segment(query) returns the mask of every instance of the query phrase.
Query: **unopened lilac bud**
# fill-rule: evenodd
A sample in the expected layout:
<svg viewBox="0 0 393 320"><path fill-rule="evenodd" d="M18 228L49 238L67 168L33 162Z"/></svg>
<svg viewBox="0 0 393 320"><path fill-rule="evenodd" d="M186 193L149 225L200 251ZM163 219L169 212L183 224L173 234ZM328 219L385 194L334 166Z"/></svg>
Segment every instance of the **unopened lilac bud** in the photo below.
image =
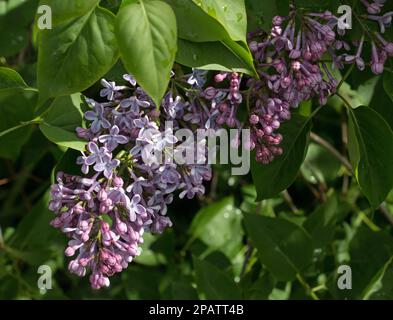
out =
<svg viewBox="0 0 393 320"><path fill-rule="evenodd" d="M127 225L123 222L119 220L116 225L116 229L119 233L120 234L125 234L127 231Z"/></svg>
<svg viewBox="0 0 393 320"><path fill-rule="evenodd" d="M376 3L372 3L367 7L367 11L371 14L379 14L381 11L381 5Z"/></svg>
<svg viewBox="0 0 393 320"><path fill-rule="evenodd" d="M117 188L119 188L123 187L124 183L123 179L120 177L116 176L113 180L113 186Z"/></svg>
<svg viewBox="0 0 393 320"><path fill-rule="evenodd" d="M311 60L312 58L312 54L309 50L305 50L303 53L303 58L306 60Z"/></svg>
<svg viewBox="0 0 393 320"><path fill-rule="evenodd" d="M271 147L271 150L273 154L279 156L283 154L283 149L280 147Z"/></svg>
<svg viewBox="0 0 393 320"><path fill-rule="evenodd" d="M229 107L227 102L223 102L219 104L219 109L222 113L223 112L227 111Z"/></svg>
<svg viewBox="0 0 393 320"><path fill-rule="evenodd" d="M100 256L102 260L105 260L109 258L109 255L106 251L102 250L100 252Z"/></svg>
<svg viewBox="0 0 393 320"><path fill-rule="evenodd" d="M221 125L225 123L226 119L225 116L221 115L223 116L219 116L216 121L217 123L217 124Z"/></svg>
<svg viewBox="0 0 393 320"><path fill-rule="evenodd" d="M109 267L105 265L101 265L100 267L100 271L105 274L111 273L110 272L110 271Z"/></svg>
<svg viewBox="0 0 393 320"><path fill-rule="evenodd" d="M302 51L298 50L295 49L291 51L289 57L292 59L297 59L301 56L301 52Z"/></svg>
<svg viewBox="0 0 393 320"><path fill-rule="evenodd" d="M254 149L255 147L255 142L250 139L246 141L245 142L244 146L245 150L246 150L250 151Z"/></svg>
<svg viewBox="0 0 393 320"><path fill-rule="evenodd" d="M67 247L65 251L65 255L69 257L74 255L75 253L75 252L74 248L70 247Z"/></svg>
<svg viewBox="0 0 393 320"><path fill-rule="evenodd" d="M73 207L73 212L77 214L81 214L85 212L85 210L79 203L77 204Z"/></svg>
<svg viewBox="0 0 393 320"><path fill-rule="evenodd" d="M86 267L89 261L89 259L83 258L82 257L79 261L80 265L84 267Z"/></svg>
<svg viewBox="0 0 393 320"><path fill-rule="evenodd" d="M115 272L121 272L123 268L122 267L120 264L116 264L114 267Z"/></svg>
<svg viewBox="0 0 393 320"><path fill-rule="evenodd" d="M86 231L88 229L89 225L89 223L85 220L83 220L78 223L78 228L83 231Z"/></svg>
<svg viewBox="0 0 393 320"><path fill-rule="evenodd" d="M255 41L253 41L249 43L249 47L252 53L253 52L257 52L258 50L258 43Z"/></svg>
<svg viewBox="0 0 393 320"><path fill-rule="evenodd" d="M236 123L234 118L233 117L229 117L226 121L226 124L230 127L232 128L235 127Z"/></svg>
<svg viewBox="0 0 393 320"><path fill-rule="evenodd" d="M211 87L209 87L204 90L203 95L206 99L210 100L214 99L215 95L216 97L216 92L217 92L215 88Z"/></svg>
<svg viewBox="0 0 393 320"><path fill-rule="evenodd" d="M140 130L140 128L132 128L130 131L130 138L133 139L134 139L138 138Z"/></svg>
<svg viewBox="0 0 393 320"><path fill-rule="evenodd" d="M79 127L78 126L75 130L78 137L82 139L88 140L89 138L89 133L88 129L83 128Z"/></svg>
<svg viewBox="0 0 393 320"><path fill-rule="evenodd" d="M103 233L105 233L109 232L110 229L110 225L107 223L109 222L103 221L101 223L101 229Z"/></svg>
<svg viewBox="0 0 393 320"><path fill-rule="evenodd" d="M359 70L362 71L365 69L365 64L364 60L360 57L357 57L355 61L356 61L356 64Z"/></svg>
<svg viewBox="0 0 393 320"><path fill-rule="evenodd" d="M83 242L87 242L90 238L89 233L86 232L82 234L81 239Z"/></svg>
<svg viewBox="0 0 393 320"><path fill-rule="evenodd" d="M71 260L68 265L68 269L73 272L76 272L79 267L80 267L77 261L75 260Z"/></svg>
<svg viewBox="0 0 393 320"><path fill-rule="evenodd" d="M258 115L254 114L252 114L249 119L250 124L255 125L259 123L259 119Z"/></svg>
<svg viewBox="0 0 393 320"><path fill-rule="evenodd" d="M218 73L220 74L216 74L214 78L215 82L219 83L226 79L228 75L227 73Z"/></svg>
<svg viewBox="0 0 393 320"><path fill-rule="evenodd" d="M92 200L92 198L91 193L86 192L82 194L84 195L83 196L84 200L88 201Z"/></svg>
<svg viewBox="0 0 393 320"><path fill-rule="evenodd" d="M154 121L155 120L159 119L160 115L160 110L156 108L154 109L153 110L149 112L149 118Z"/></svg>
<svg viewBox="0 0 393 320"><path fill-rule="evenodd" d="M284 18L283 20L283 17L279 16L275 16L274 18L273 16L272 23L275 26L280 26L283 22Z"/></svg>
<svg viewBox="0 0 393 320"><path fill-rule="evenodd" d="M280 122L277 120L273 120L271 124L271 127L274 129L278 129L280 126Z"/></svg>
<svg viewBox="0 0 393 320"><path fill-rule="evenodd" d="M99 208L100 213L108 213L110 211L110 207L108 205L107 206L105 202L101 202Z"/></svg>
<svg viewBox="0 0 393 320"><path fill-rule="evenodd" d="M282 28L279 26L274 26L271 31L271 34L273 37L280 36L282 32Z"/></svg>
<svg viewBox="0 0 393 320"><path fill-rule="evenodd" d="M390 57L393 57L393 43L391 42L387 43L384 47L384 50L387 52Z"/></svg>
<svg viewBox="0 0 393 320"><path fill-rule="evenodd" d="M106 201L108 199L108 195L106 191L107 190L101 189L97 194L97 199L102 202L102 201Z"/></svg>
<svg viewBox="0 0 393 320"><path fill-rule="evenodd" d="M371 65L371 69L374 74L378 75L382 73L383 73L384 69L384 64L382 63L376 62Z"/></svg>
<svg viewBox="0 0 393 320"><path fill-rule="evenodd" d="M331 30L325 33L325 39L330 42L334 41L336 37L335 32Z"/></svg>
<svg viewBox="0 0 393 320"><path fill-rule="evenodd" d="M257 129L256 132L256 136L259 138L263 137L265 134L263 130L259 129Z"/></svg>
<svg viewBox="0 0 393 320"><path fill-rule="evenodd" d="M392 22L393 12L389 12L385 14L384 15L382 18L383 24L387 26L390 26L391 22Z"/></svg>
<svg viewBox="0 0 393 320"><path fill-rule="evenodd" d="M281 81L281 85L283 88L287 88L291 85L291 81L292 82L290 77L288 76L286 77L284 77Z"/></svg>
<svg viewBox="0 0 393 320"><path fill-rule="evenodd" d="M265 134L269 135L273 132L273 128L269 126L265 126L263 130L264 130Z"/></svg>

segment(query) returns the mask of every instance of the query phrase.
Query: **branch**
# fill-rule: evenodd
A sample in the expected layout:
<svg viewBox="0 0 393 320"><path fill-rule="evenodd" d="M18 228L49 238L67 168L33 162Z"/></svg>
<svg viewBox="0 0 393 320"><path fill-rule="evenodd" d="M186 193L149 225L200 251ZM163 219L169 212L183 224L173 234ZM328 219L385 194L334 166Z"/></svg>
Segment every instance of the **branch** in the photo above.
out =
<svg viewBox="0 0 393 320"><path fill-rule="evenodd" d="M342 155L328 142L321 137L316 134L312 132L311 131L310 136L311 140L317 143L323 147L328 151L339 161L343 164L346 169L352 173L353 173L352 165L350 163L347 159Z"/></svg>
<svg viewBox="0 0 393 320"><path fill-rule="evenodd" d="M380 205L379 210L382 212L384 216L388 221L392 226L393 224L393 216L388 209L387 210L386 203L384 202Z"/></svg>
<svg viewBox="0 0 393 320"><path fill-rule="evenodd" d="M294 203L292 198L287 189L283 191L282 191L281 195L287 204L290 208L293 213L296 214L300 211L299 210Z"/></svg>

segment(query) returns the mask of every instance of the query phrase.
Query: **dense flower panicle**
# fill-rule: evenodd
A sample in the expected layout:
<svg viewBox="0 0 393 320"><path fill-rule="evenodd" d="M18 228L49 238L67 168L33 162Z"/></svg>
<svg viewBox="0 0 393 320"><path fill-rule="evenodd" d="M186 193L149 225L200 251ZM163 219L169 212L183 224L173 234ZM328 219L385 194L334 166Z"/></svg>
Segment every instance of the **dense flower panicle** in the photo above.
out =
<svg viewBox="0 0 393 320"><path fill-rule="evenodd" d="M88 129L78 128L77 135L87 141L86 149L77 160L77 164L81 165L82 176L74 176L61 172L57 173L57 183L52 186L50 208L58 216L50 223L55 227L61 229L70 239L64 255L75 258L69 263L69 270L81 277L91 271L90 280L92 287L97 289L109 285L109 277L125 269L134 258L139 255L144 232L160 233L173 224L166 215L168 206L173 200L173 192L179 191L179 196L190 198L204 193L203 181L211 179L211 168L203 161L196 164L177 165L173 162L163 163L156 155L173 153L173 146L179 143L173 132L173 128L165 128L160 120L171 120L175 129L185 126L196 130L202 123L201 118L195 119L196 106L185 102L179 95L175 97L169 92L165 97L159 112L153 102L140 87L133 88L118 86L113 82L102 80L104 88L99 95L108 98L107 102L101 103L88 99L91 109L85 113L85 118L88 122ZM124 79L134 87L136 83L132 76L125 74ZM206 145L202 142L197 145L203 148L201 155L205 153Z"/></svg>
<svg viewBox="0 0 393 320"><path fill-rule="evenodd" d="M291 109L298 107L301 102L317 97L320 105L325 105L329 96L335 93L339 82L334 78L327 64L326 60L332 59L332 69L337 68L342 69L345 64L354 64L361 70L365 70L366 64L362 55L366 40L370 33L366 31L359 41L353 42L354 54L349 53L352 48L350 44L339 38L346 33L338 25L339 19L328 11L321 13L306 13L291 6L289 15L285 17L277 16L273 18L271 32L267 33L260 31L249 33L249 47L254 57L255 65L260 79L245 77L245 85L248 89L242 92L250 110L247 124L240 124L236 117L236 112L238 105L242 100L240 91L234 101L226 98L232 87L232 79L227 85L227 89L209 87L203 92L203 96L210 101L212 110L218 105L216 123L239 127L248 126L251 130L251 140L246 147L256 151L256 160L264 164L268 164L278 155L282 154L283 150L280 146L283 137L276 132L282 122L291 119ZM381 34L391 25L393 11L380 15L385 1L362 1L369 14L360 18L379 22L380 32L375 32L370 40L371 48L370 66L373 73L378 74L382 73L388 56L393 56L393 43L386 41ZM227 74L218 73L214 79L218 83L231 76ZM238 79L234 87L236 91L241 85ZM233 72L232 77L239 79L237 74Z"/></svg>

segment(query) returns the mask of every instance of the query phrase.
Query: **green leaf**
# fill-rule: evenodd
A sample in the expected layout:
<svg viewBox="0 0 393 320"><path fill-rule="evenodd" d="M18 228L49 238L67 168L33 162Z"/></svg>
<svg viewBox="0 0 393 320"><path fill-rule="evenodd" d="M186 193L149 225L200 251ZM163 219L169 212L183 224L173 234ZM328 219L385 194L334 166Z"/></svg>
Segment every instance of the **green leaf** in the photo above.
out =
<svg viewBox="0 0 393 320"><path fill-rule="evenodd" d="M265 217L254 214L246 214L244 219L247 232L258 251L258 255L260 260L277 280L284 281L292 281L304 268L308 266L311 260L313 249L311 237L303 228L285 219Z"/></svg>
<svg viewBox="0 0 393 320"><path fill-rule="evenodd" d="M182 300L196 300L198 299L198 295L196 290L192 287L191 283L184 281L183 281L176 280L172 282L171 287L172 295L172 299L177 300L177 299Z"/></svg>
<svg viewBox="0 0 393 320"><path fill-rule="evenodd" d="M178 49L176 61L181 64L190 67L207 70L218 70L230 72L233 71L250 74L249 65L244 62L241 57L235 54L230 50L221 42L211 42L197 43L179 39L178 42Z"/></svg>
<svg viewBox="0 0 393 320"><path fill-rule="evenodd" d="M4 1L0 1L0 28L1 32L0 43L0 57L10 57L16 55L28 45L29 37L29 31L30 27L33 22L37 7L38 0L10 0Z"/></svg>
<svg viewBox="0 0 393 320"><path fill-rule="evenodd" d="M19 289L20 284L16 278L11 276L12 275L5 275L7 276L0 277L0 282L1 280L2 285L0 288L0 299L3 300L12 300L17 299L18 295Z"/></svg>
<svg viewBox="0 0 393 320"><path fill-rule="evenodd" d="M243 279L241 284L243 288L243 294L245 299L250 300L267 300L270 294L274 288L276 282L270 273L266 272L262 272L256 280L251 279L243 283ZM247 274L246 277L251 276Z"/></svg>
<svg viewBox="0 0 393 320"><path fill-rule="evenodd" d="M43 118L39 126L43 134L51 141L59 145L81 151L85 150L86 141L83 141L78 138L75 132L76 127L81 126L83 118L81 108L83 102L79 93L70 96L60 97L56 98L50 108L48 113Z"/></svg>
<svg viewBox="0 0 393 320"><path fill-rule="evenodd" d="M193 0L194 3L200 7L203 11L216 20L225 28L229 35L232 40L237 41L242 41L243 43L247 43L246 39L247 27L247 17L245 7L244 0Z"/></svg>
<svg viewBox="0 0 393 320"><path fill-rule="evenodd" d="M76 150L69 148L63 155L56 165L53 170L52 181L53 183L55 180L56 174L60 171L65 172L68 174L77 175L81 175L81 166L76 164L76 160L79 155L80 157L80 152Z"/></svg>
<svg viewBox="0 0 393 320"><path fill-rule="evenodd" d="M191 234L192 239L199 239L209 247L209 250L219 250L226 254L228 258L234 258L240 250L242 245L243 232L241 224L242 217L239 210L235 208L233 197L228 197L203 208L196 215L191 224L189 233Z"/></svg>
<svg viewBox="0 0 393 320"><path fill-rule="evenodd" d="M134 3L136 3L140 0L122 0L122 2L120 8L126 7L124 6Z"/></svg>
<svg viewBox="0 0 393 320"><path fill-rule="evenodd" d="M85 149L86 142L79 140L75 134L62 128L43 123L39 125L41 131L49 140L58 145L77 150L84 151Z"/></svg>
<svg viewBox="0 0 393 320"><path fill-rule="evenodd" d="M356 173L357 180L363 192L373 208L377 208L384 200L393 186L393 167L390 165L393 158L393 133L391 129L384 119L375 111L368 107L361 106L355 109L349 109L349 152L351 161Z"/></svg>
<svg viewBox="0 0 393 320"><path fill-rule="evenodd" d="M165 0L174 10L178 23L178 32L179 40L176 61L187 66L201 69L229 71L236 71L251 74L256 74L253 63L253 59L247 47L245 47L233 40L228 32L221 23L208 14L190 0Z"/></svg>
<svg viewBox="0 0 393 320"><path fill-rule="evenodd" d="M114 25L115 17L109 10L97 7L83 15L66 21L53 28L52 30L40 30L38 37L38 44L39 48L38 61L38 85L40 92L40 101L42 102L49 98L73 93L85 90L101 78L104 74L110 70L118 58L118 53L116 40L114 30Z"/></svg>
<svg viewBox="0 0 393 320"><path fill-rule="evenodd" d="M200 42L219 41L230 38L229 34L225 29L218 21L207 14L198 6L190 0L165 0L172 8L176 16L178 31L178 37L182 39L194 42Z"/></svg>
<svg viewBox="0 0 393 320"><path fill-rule="evenodd" d="M27 85L24 81L22 77L15 71L13 69L2 67L0 67L0 93L2 93L6 90L15 89L22 89L27 87Z"/></svg>
<svg viewBox="0 0 393 320"><path fill-rule="evenodd" d="M28 122L34 118L34 109L36 104L37 96L36 92L22 90L17 94L13 94L5 96L0 95L0 156L12 159L16 159L18 156L22 147L28 140L34 128L30 125L22 123Z"/></svg>
<svg viewBox="0 0 393 320"><path fill-rule="evenodd" d="M296 0L296 4L298 8L308 8L317 9L324 8L325 10L329 9L336 13L340 3L338 0L315 0L311 1L307 0Z"/></svg>
<svg viewBox="0 0 393 320"><path fill-rule="evenodd" d="M311 129L311 121L312 117L304 117L300 115L294 114L291 120L281 124L280 132L283 136L283 141L281 146L283 149L283 155L279 156L270 164L264 165L256 161L254 156L252 157L251 168L252 175L257 191L257 200L260 200L274 197L293 183L306 154L309 142L309 133Z"/></svg>
<svg viewBox="0 0 393 320"><path fill-rule="evenodd" d="M235 282L225 273L221 270L209 262L201 260L193 256L193 263L195 271L196 278L197 288L199 294L206 299L219 300L236 300L241 299L241 293Z"/></svg>
<svg viewBox="0 0 393 320"><path fill-rule="evenodd" d="M151 247L155 240L157 240L155 236L149 233L144 235L144 241L142 245L141 244L142 254L134 259L135 263L148 266L155 266L159 265L166 264L166 260L164 256L160 253L153 250Z"/></svg>
<svg viewBox="0 0 393 320"><path fill-rule="evenodd" d="M58 231L49 225L50 221L54 219L54 214L48 209L48 205L50 198L49 192L47 192L36 204L30 211L28 211L18 225L14 234L9 243L9 246L15 250L23 253L21 259L27 261L30 263L38 266L46 262L51 253L51 248L55 245L54 240L58 239L62 237L58 232Z"/></svg>
<svg viewBox="0 0 393 320"><path fill-rule="evenodd" d="M116 33L123 62L127 70L134 75L137 81L141 86L151 97L158 107L167 88L170 78L170 73L174 62L177 49L177 33L176 18L171 7L163 1L152 0L154 1L139 1L139 3L133 3L122 8L117 16L116 27Z"/></svg>
<svg viewBox="0 0 393 320"><path fill-rule="evenodd" d="M393 72L385 72L383 75L383 87L391 100L393 101Z"/></svg>
<svg viewBox="0 0 393 320"><path fill-rule="evenodd" d="M265 31L269 31L272 26L272 20L274 16L279 15L285 16L288 12L289 4L289 0L268 1L252 0L246 0L246 4L248 20L248 31L255 31L258 27Z"/></svg>
<svg viewBox="0 0 393 320"><path fill-rule="evenodd" d="M374 96L375 101L373 100L370 105L379 113L383 116L386 121L390 124L391 128L393 128L393 72L385 72L383 76L383 80L382 81L383 85L383 89L377 86Z"/></svg>
<svg viewBox="0 0 393 320"><path fill-rule="evenodd" d="M315 143L310 143L307 153L306 157L301 168L301 171L304 177L310 182L314 184L320 181L324 183L334 181L339 173L341 166L340 162L327 151L326 149Z"/></svg>
<svg viewBox="0 0 393 320"><path fill-rule="evenodd" d="M310 215L304 223L303 226L309 233L312 237L314 248L323 248L329 244L332 240L334 238L335 228L337 220L338 208L338 202L336 196L332 195L327 201L327 202L317 207L315 211Z"/></svg>
<svg viewBox="0 0 393 320"><path fill-rule="evenodd" d="M368 227L362 225L350 243L350 264L352 271L352 290L346 290L350 298L359 299L366 297L375 284L379 279L382 271L384 271L386 263L390 260L393 254L393 238L385 231L377 232L371 231Z"/></svg>
<svg viewBox="0 0 393 320"><path fill-rule="evenodd" d="M393 261L391 258L388 263L386 265L382 273L383 273L379 281L376 285L377 289L376 287L374 290L370 295L369 299L374 300L392 300L393 298Z"/></svg>
<svg viewBox="0 0 393 320"><path fill-rule="evenodd" d="M62 23L75 18L80 17L87 14L95 8L101 0L75 0L71 1L57 0L41 0L39 5L45 5L49 6L52 10L52 26L56 26Z"/></svg>
<svg viewBox="0 0 393 320"><path fill-rule="evenodd" d="M160 299L159 286L162 279L164 275L162 269L154 268L155 267L139 266L135 264L130 266L127 271L122 274L122 282L124 286L126 293L127 298L132 300L139 299Z"/></svg>

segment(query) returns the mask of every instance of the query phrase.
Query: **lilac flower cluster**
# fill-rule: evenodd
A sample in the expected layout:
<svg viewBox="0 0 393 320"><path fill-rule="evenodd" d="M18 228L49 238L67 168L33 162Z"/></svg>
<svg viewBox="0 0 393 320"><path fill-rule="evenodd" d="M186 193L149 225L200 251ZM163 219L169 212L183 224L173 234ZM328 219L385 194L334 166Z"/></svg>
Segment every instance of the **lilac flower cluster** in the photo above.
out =
<svg viewBox="0 0 393 320"><path fill-rule="evenodd" d="M256 33L250 35L250 48L254 55L256 66L260 79L251 78L246 82L250 92L250 100L252 105L249 123L252 134L250 148L255 149L257 161L266 164L271 162L276 155L281 155L283 151L280 145L283 137L276 132L282 122L291 119L291 108L297 108L301 102L317 97L321 105L325 104L329 95L335 92L337 86L337 82L330 73L325 63L320 60L335 41L335 31L327 24L322 24L308 15L302 16L301 28L296 29L296 23L297 11L293 8L288 17L274 17L273 22L273 27L270 34Z"/></svg>
<svg viewBox="0 0 393 320"><path fill-rule="evenodd" d="M308 13L291 6L289 15L285 17L275 16L272 22L273 26L270 33L259 31L249 33L249 46L254 58L256 69L260 79L246 77L246 90L239 92L239 76L235 73L231 74L217 74L215 79L217 84L226 78L232 78L226 89L209 87L203 92L204 97L211 101L212 110L218 104L217 123L225 123L230 127L236 125L242 127L236 117L236 111L244 96L250 111L247 125L251 130L251 141L247 147L256 151L256 160L264 164L270 163L277 156L284 152L280 146L283 138L277 131L282 122L291 119L291 109L298 107L301 102L317 97L320 105L325 105L329 96L337 91L338 82L333 76L327 64L330 56L332 63L332 68L344 69L344 64L356 64L360 70L364 70L366 65L362 56L366 36L371 36L371 59L370 66L373 73L380 74L384 69L384 65L388 56L393 56L393 43L387 41L381 35L391 24L393 11L378 16L386 0L372 1L361 0L368 13L360 18L377 22L381 33L364 30L364 34L359 41L354 41L355 53L350 55L351 45L338 37L345 34L345 30L339 28L339 19L330 12L318 13ZM237 92L233 97L230 92L232 88Z"/></svg>
<svg viewBox="0 0 393 320"><path fill-rule="evenodd" d="M363 33L360 39L352 42L353 49L351 54L351 44L341 39L336 40L332 47L328 48L328 53L332 58L335 67L342 69L345 64L355 64L361 72L365 69L366 65L364 54L364 49L368 41L371 45L371 56L369 57L371 70L376 75L381 74L384 70L384 66L388 57L393 57L393 43L386 40L383 36L387 29L391 27L393 12L381 13L386 0L376 0L372 1L362 0L360 2L365 8L368 13L360 15L355 14L363 30ZM311 18L324 20L329 26L336 29L338 35L342 36L346 34L346 29L339 29L339 20L329 11L324 13L318 13L308 14ZM374 22L379 25L377 30L371 30L370 22Z"/></svg>
<svg viewBox="0 0 393 320"><path fill-rule="evenodd" d="M52 186L49 208L58 215L50 224L62 230L70 239L64 255L75 258L69 262L69 270L80 277L91 271L90 281L93 288L98 289L109 285L109 277L122 271L139 254L144 232L160 233L173 224L167 216L167 205L173 201L173 192L180 191L180 197L192 198L205 192L203 181L211 179L211 167L205 164L190 164L178 165L172 162L160 162L155 152L166 153L170 151L172 146L180 143L174 135L172 130L185 126L196 130L201 124L201 119L197 117L196 106L186 102L179 96L173 97L172 93L166 94L159 111L152 101L130 75L124 75L130 86L117 86L114 82L102 81L101 97L106 98L107 102L87 101L91 108L84 116L88 124L87 128L77 128L77 135L87 141L86 149L77 160L82 173L79 177L60 172L57 175L57 183ZM166 120L171 120L174 128L165 128L162 123ZM202 141L199 145L202 149L205 145Z"/></svg>

